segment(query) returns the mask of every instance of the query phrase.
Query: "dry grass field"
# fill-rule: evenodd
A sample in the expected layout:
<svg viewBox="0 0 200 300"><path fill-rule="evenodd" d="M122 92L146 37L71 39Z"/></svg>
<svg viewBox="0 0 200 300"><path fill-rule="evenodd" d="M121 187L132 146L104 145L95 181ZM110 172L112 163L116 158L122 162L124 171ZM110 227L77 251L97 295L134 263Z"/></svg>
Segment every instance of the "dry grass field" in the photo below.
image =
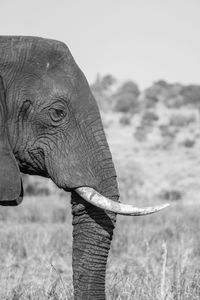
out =
<svg viewBox="0 0 200 300"><path fill-rule="evenodd" d="M165 212L143 218L132 218L118 217L118 222L108 264L107 281L107 299L200 299L200 272L199 265L200 259L199 206L183 206L180 202ZM24 203L20 208L8 209L1 209L0 250L1 277L0 298L9 300L26 299L73 299L72 285L71 254L71 221L69 199L55 197L43 198L38 197L38 199L25 198Z"/></svg>
<svg viewBox="0 0 200 300"><path fill-rule="evenodd" d="M178 140L173 141L167 136L160 142L155 129L149 135L149 139L145 142L139 142L134 137L134 126L125 126L119 125L119 117L105 117L106 132L112 151L118 174L121 197L121 201L141 205L147 205L170 202L171 207L160 213L144 217L128 217L118 216L117 224L108 263L106 284L107 300L173 300L191 300L200 299L200 200L200 150L200 145L194 131L193 135L195 143L184 144ZM0 208L0 299L11 300L60 300L73 299L71 259L72 233L70 199L70 194L61 194L57 190L49 196L25 197L23 203L18 207Z"/></svg>

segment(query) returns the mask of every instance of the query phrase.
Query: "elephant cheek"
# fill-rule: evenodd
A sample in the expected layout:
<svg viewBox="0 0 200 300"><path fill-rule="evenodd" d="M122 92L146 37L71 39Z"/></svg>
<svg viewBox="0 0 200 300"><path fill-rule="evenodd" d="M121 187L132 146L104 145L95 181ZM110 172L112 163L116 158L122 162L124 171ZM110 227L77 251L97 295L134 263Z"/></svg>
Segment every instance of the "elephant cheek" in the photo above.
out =
<svg viewBox="0 0 200 300"><path fill-rule="evenodd" d="M53 155L54 158L48 157L45 162L46 168L49 176L52 180L58 187L68 191L74 190L78 187L89 186L95 188L98 186L98 181L94 175L89 168L85 161L82 161L76 157L67 156L63 158L64 155L59 154L55 153L57 154ZM55 160L55 157L59 157Z"/></svg>

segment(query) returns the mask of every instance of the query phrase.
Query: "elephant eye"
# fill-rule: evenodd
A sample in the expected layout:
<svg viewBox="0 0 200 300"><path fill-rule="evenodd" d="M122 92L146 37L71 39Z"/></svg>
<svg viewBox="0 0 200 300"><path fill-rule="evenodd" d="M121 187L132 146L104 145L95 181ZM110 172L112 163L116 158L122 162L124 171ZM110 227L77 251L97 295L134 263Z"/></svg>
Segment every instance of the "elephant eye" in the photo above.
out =
<svg viewBox="0 0 200 300"><path fill-rule="evenodd" d="M50 115L52 119L52 120L57 122L61 120L65 117L65 111L61 110L63 109L58 109L52 108L50 110Z"/></svg>

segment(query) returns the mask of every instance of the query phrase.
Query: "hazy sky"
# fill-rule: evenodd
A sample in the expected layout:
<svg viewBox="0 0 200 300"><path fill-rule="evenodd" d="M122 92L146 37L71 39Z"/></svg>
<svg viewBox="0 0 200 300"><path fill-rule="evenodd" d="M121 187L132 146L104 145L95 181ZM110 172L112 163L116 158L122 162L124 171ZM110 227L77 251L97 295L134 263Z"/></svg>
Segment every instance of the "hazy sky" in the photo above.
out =
<svg viewBox="0 0 200 300"><path fill-rule="evenodd" d="M52 38L64 41L69 47L75 59L85 74L89 82L93 81L97 73L104 74L109 73L120 79L134 79L142 88L159 79L164 79L171 82L194 83L200 84L200 0L31 0L0 0L1 7L0 30L0 35L33 35Z"/></svg>

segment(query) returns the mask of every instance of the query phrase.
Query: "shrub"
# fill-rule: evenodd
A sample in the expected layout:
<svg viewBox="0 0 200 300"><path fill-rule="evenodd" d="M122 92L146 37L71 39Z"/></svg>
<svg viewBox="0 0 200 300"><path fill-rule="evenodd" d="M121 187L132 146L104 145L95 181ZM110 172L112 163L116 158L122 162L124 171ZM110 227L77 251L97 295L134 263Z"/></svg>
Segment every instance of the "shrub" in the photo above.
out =
<svg viewBox="0 0 200 300"><path fill-rule="evenodd" d="M177 96L172 96L168 98L167 97L164 101L165 105L169 108L177 108L175 109L181 108L184 104L184 100L182 96L180 95L175 95Z"/></svg>
<svg viewBox="0 0 200 300"><path fill-rule="evenodd" d="M161 132L161 135L163 138L167 138L165 137L169 138L174 139L176 135L177 132L178 131L173 128L169 128L171 127L168 125L161 124L159 127L159 128Z"/></svg>
<svg viewBox="0 0 200 300"><path fill-rule="evenodd" d="M122 126L127 126L131 124L131 119L130 115L126 114L124 114L120 119L119 121Z"/></svg>
<svg viewBox="0 0 200 300"><path fill-rule="evenodd" d="M190 138L187 138L186 140L181 143L181 144L187 148L192 148L195 144L195 140Z"/></svg>
<svg viewBox="0 0 200 300"><path fill-rule="evenodd" d="M163 190L160 194L161 199L168 201L176 201L181 200L183 196L181 191L175 190L171 189L173 190Z"/></svg>
<svg viewBox="0 0 200 300"><path fill-rule="evenodd" d="M196 121L195 116L191 114L192 115L187 115L187 116L179 114L176 114L172 115L170 119L169 126L180 127L185 127L189 125L190 123L194 123Z"/></svg>
<svg viewBox="0 0 200 300"><path fill-rule="evenodd" d="M126 95L118 95L116 98L116 104L114 108L115 111L125 113L132 113L132 114L137 112L139 107L137 100L137 98L133 95L130 94Z"/></svg>
<svg viewBox="0 0 200 300"><path fill-rule="evenodd" d="M116 79L111 75L106 75L102 77L100 74L98 74L94 83L90 85L91 90L96 100L101 111L103 111L107 112L107 111L112 109L112 90L114 83L115 85Z"/></svg>
<svg viewBox="0 0 200 300"><path fill-rule="evenodd" d="M162 139L162 143L161 145L162 149L167 150L172 146L173 146L174 141L176 137L177 132L178 132L177 128L175 128L171 127L171 128L167 125L162 124L162 125L159 126L161 136L163 140Z"/></svg>
<svg viewBox="0 0 200 300"><path fill-rule="evenodd" d="M147 137L147 133L144 127L140 126L139 125L136 129L135 134L134 132L134 137L137 141L142 142L146 141Z"/></svg>
<svg viewBox="0 0 200 300"><path fill-rule="evenodd" d="M184 99L184 103L187 104L195 106L195 107L199 108L200 102L200 86L198 85L189 85L184 87L183 88L181 92L181 93Z"/></svg>
<svg viewBox="0 0 200 300"><path fill-rule="evenodd" d="M142 123L145 125L152 125L152 123L158 121L159 119L158 115L155 113L151 111L147 111L143 116Z"/></svg>
<svg viewBox="0 0 200 300"><path fill-rule="evenodd" d="M132 113L132 114L137 112L139 108L138 99L138 97L140 93L138 86L134 82L130 81L127 81L120 87L114 96L115 101L116 103L114 107L114 110L118 112L127 113Z"/></svg>

